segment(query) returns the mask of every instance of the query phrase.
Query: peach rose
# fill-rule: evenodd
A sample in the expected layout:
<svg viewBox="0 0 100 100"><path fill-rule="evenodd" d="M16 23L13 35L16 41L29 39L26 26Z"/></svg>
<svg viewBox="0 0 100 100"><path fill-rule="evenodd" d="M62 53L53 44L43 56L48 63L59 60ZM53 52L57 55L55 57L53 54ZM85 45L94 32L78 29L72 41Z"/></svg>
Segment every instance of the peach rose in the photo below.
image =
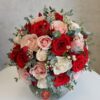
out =
<svg viewBox="0 0 100 100"><path fill-rule="evenodd" d="M81 51L85 50L84 49L84 39L82 34L80 33L78 33L74 38L71 44L71 50L76 52Z"/></svg>
<svg viewBox="0 0 100 100"><path fill-rule="evenodd" d="M59 31L62 35L63 34L68 32L67 24L66 24L63 22L59 20L55 21L54 20L51 26L51 28L55 30L55 31Z"/></svg>
<svg viewBox="0 0 100 100"><path fill-rule="evenodd" d="M26 35L21 39L20 44L22 49L24 46L27 46L30 52L31 51L37 51L38 47L37 42L37 35L35 34L28 34L30 35Z"/></svg>
<svg viewBox="0 0 100 100"><path fill-rule="evenodd" d="M46 78L47 74L46 68L44 63L42 62L37 62L37 64L30 70L30 74L32 74L36 79L40 80Z"/></svg>
<svg viewBox="0 0 100 100"><path fill-rule="evenodd" d="M41 17L37 17L31 20L31 24L33 24L40 21L44 20L46 18L43 16L39 16Z"/></svg>
<svg viewBox="0 0 100 100"><path fill-rule="evenodd" d="M40 48L44 50L48 50L51 44L52 40L48 35L43 35L45 36L41 36L37 39L37 43Z"/></svg>
<svg viewBox="0 0 100 100"><path fill-rule="evenodd" d="M41 61L45 61L47 58L47 51L39 49L36 54L36 56L37 60Z"/></svg>

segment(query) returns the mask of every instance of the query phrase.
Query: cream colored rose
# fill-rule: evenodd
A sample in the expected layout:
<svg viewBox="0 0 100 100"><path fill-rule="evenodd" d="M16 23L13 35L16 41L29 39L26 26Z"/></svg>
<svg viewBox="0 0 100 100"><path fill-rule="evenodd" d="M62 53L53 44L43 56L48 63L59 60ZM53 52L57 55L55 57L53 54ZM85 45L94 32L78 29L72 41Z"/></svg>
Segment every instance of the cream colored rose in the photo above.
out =
<svg viewBox="0 0 100 100"><path fill-rule="evenodd" d="M58 31L62 34L69 32L68 31L68 29L67 24L66 24L63 22L59 20L55 21L53 21L51 27L53 29L56 31Z"/></svg>
<svg viewBox="0 0 100 100"><path fill-rule="evenodd" d="M39 49L36 54L36 59L39 61L45 61L47 58L47 51Z"/></svg>
<svg viewBox="0 0 100 100"><path fill-rule="evenodd" d="M72 29L70 30L75 30L80 28L80 27L77 23L73 22L71 22L70 28Z"/></svg>
<svg viewBox="0 0 100 100"><path fill-rule="evenodd" d="M58 75L62 73L66 72L72 68L72 61L65 57L63 57L57 56L57 62L53 68L54 74Z"/></svg>
<svg viewBox="0 0 100 100"><path fill-rule="evenodd" d="M37 17L31 20L31 24L33 24L40 21L44 20L46 18L43 16L39 16L41 17Z"/></svg>
<svg viewBox="0 0 100 100"><path fill-rule="evenodd" d="M24 46L27 46L30 51L32 52L33 51L37 51L38 47L37 42L37 35L35 34L28 34L30 35L26 35L21 39L20 44L22 49Z"/></svg>
<svg viewBox="0 0 100 100"><path fill-rule="evenodd" d="M37 39L37 43L40 48L44 50L48 50L51 44L52 40L48 35L43 35L45 36L41 36Z"/></svg>
<svg viewBox="0 0 100 100"><path fill-rule="evenodd" d="M49 87L47 85L47 81L44 77L44 79L38 80L37 87L43 89Z"/></svg>

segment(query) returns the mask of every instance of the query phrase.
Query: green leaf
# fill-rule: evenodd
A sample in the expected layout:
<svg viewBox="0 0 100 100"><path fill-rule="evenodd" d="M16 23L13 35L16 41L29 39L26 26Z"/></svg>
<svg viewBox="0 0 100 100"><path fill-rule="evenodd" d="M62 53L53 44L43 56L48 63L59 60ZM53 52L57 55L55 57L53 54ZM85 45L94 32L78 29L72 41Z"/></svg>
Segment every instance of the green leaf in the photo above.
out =
<svg viewBox="0 0 100 100"><path fill-rule="evenodd" d="M73 14L73 9L72 9L64 14L68 15L66 16L72 16Z"/></svg>
<svg viewBox="0 0 100 100"><path fill-rule="evenodd" d="M14 43L13 38L9 38L8 40L13 43Z"/></svg>
<svg viewBox="0 0 100 100"><path fill-rule="evenodd" d="M16 77L13 79L17 82L18 82L18 78Z"/></svg>
<svg viewBox="0 0 100 100"><path fill-rule="evenodd" d="M50 12L54 12L56 10L50 6L49 5Z"/></svg>
<svg viewBox="0 0 100 100"><path fill-rule="evenodd" d="M34 18L33 15L28 16L32 19Z"/></svg>
<svg viewBox="0 0 100 100"><path fill-rule="evenodd" d="M75 34L75 30L69 30L67 34L71 36Z"/></svg>
<svg viewBox="0 0 100 100"><path fill-rule="evenodd" d="M61 33L59 31L55 31L57 32L54 32L53 36L56 38L61 36Z"/></svg>
<svg viewBox="0 0 100 100"><path fill-rule="evenodd" d="M62 10L59 12L63 13L64 11L64 9L60 9Z"/></svg>
<svg viewBox="0 0 100 100"><path fill-rule="evenodd" d="M24 17L24 21L25 19L29 24L30 22L30 21L28 17Z"/></svg>

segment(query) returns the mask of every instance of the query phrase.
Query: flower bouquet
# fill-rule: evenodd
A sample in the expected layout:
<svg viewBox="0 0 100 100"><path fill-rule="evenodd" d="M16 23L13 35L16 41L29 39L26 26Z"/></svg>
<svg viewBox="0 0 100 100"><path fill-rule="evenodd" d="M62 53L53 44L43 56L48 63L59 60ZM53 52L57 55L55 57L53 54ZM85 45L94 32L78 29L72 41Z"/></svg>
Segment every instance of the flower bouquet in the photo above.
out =
<svg viewBox="0 0 100 100"><path fill-rule="evenodd" d="M51 7L47 8L45 7L43 11L43 13L39 13L37 17L33 18L32 14L29 18L25 17L25 21L26 19L28 21L20 28L16 28L17 32L15 34L14 33L15 37L14 39L10 39L13 43L13 47L8 55L12 64L16 66L18 70L19 76L28 82L30 87L34 94L35 94L44 100L49 100L47 99L52 98L51 100L53 100L53 98L58 98L62 96L69 91L73 89L73 88L76 83L76 77L77 79L79 73L89 68L88 65L89 58L88 55L88 48L87 44L88 32L85 31L83 27L78 24L74 21L69 18L72 14L72 10L66 13L63 9L59 12L52 8Z"/></svg>

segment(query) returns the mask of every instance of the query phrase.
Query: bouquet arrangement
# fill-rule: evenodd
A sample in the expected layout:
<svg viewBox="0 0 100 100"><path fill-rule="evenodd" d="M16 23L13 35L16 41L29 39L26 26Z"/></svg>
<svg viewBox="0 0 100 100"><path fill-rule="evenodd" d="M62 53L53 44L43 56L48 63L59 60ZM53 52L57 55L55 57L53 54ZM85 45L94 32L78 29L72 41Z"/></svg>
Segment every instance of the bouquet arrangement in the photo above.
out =
<svg viewBox="0 0 100 100"><path fill-rule="evenodd" d="M83 30L85 29L74 21L70 19L70 15L72 15L72 10L68 12L64 12L64 10L59 11L59 12L54 9L50 7L48 8L44 8L43 13L39 13L37 17L34 18L32 15L28 18L26 16L25 18L28 22L22 27L20 29L16 28L17 32L13 35L15 35L15 39L10 39L13 43L13 47L10 52L8 56L9 57L12 64L16 66L21 77L28 81L34 93L35 94L41 97L45 100L49 99L48 98L53 96L58 98L68 91L72 89L76 83L76 79L78 74L85 69L88 68L88 60L89 62L88 50L87 41L88 35L86 31Z"/></svg>

